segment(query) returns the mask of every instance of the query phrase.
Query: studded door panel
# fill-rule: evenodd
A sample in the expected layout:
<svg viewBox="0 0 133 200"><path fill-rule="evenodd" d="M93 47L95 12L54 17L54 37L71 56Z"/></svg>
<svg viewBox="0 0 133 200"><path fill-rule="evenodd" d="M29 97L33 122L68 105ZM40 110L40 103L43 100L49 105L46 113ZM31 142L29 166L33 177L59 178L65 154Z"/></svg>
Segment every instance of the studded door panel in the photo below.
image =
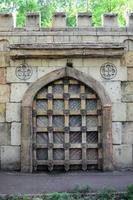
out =
<svg viewBox="0 0 133 200"><path fill-rule="evenodd" d="M65 169L66 171L73 168L81 168L86 171L90 167L99 168L99 170L102 166L102 116L101 118L102 113L100 101L95 92L85 85L79 81L73 79L65 78L55 81L41 89L37 94L34 100L33 105L33 111L32 115L33 121L33 168L35 171L39 169L47 169L51 171L55 168L56 169L61 167Z"/></svg>

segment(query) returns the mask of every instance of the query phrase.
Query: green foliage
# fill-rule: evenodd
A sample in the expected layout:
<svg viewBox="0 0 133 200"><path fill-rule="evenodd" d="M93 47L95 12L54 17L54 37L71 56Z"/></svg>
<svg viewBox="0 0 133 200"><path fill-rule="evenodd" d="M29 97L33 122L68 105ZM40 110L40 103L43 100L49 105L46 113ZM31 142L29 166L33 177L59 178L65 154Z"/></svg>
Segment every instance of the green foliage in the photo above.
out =
<svg viewBox="0 0 133 200"><path fill-rule="evenodd" d="M133 200L133 184L127 187L125 193L117 195L116 196L117 191L113 188L105 188L97 193L92 195L91 193L90 195L91 190L89 186L77 186L70 192L72 193L65 193L67 192L62 193L56 192L50 193L46 195L45 193L36 197L31 197L27 195L20 196L14 195L12 195L8 196L8 195L4 197L0 197L0 200Z"/></svg>
<svg viewBox="0 0 133 200"><path fill-rule="evenodd" d="M97 197L98 200L115 200L115 194L116 190L113 188L105 188L99 192L96 197Z"/></svg>
<svg viewBox="0 0 133 200"><path fill-rule="evenodd" d="M56 192L51 194L50 195L48 199L51 200L70 200L70 195L67 193L60 193Z"/></svg>
<svg viewBox="0 0 133 200"><path fill-rule="evenodd" d="M129 185L126 189L125 198L127 200L133 200L133 184Z"/></svg>
<svg viewBox="0 0 133 200"><path fill-rule="evenodd" d="M12 196L7 196L7 200L19 200L21 198L19 196L15 195L10 195Z"/></svg>
<svg viewBox="0 0 133 200"><path fill-rule="evenodd" d="M78 193L78 192L83 193L87 193L91 192L91 187L89 185L85 185L81 186L77 185L71 192Z"/></svg>
<svg viewBox="0 0 133 200"><path fill-rule="evenodd" d="M32 200L43 200L45 198L41 197L33 197Z"/></svg>
<svg viewBox="0 0 133 200"><path fill-rule="evenodd" d="M40 9L38 9L38 5L36 0L27 0L29 1L25 0L19 0L19 7L17 11L17 25L21 27L24 26L25 22L25 16L27 12L36 12Z"/></svg>
<svg viewBox="0 0 133 200"><path fill-rule="evenodd" d="M65 11L67 14L67 22L68 26L75 26L77 22L76 17L78 12L85 12L89 11L92 12L93 16L93 25L96 26L100 26L101 24L101 15L105 13L109 13L113 12L118 13L119 17L119 21L121 25L125 25L125 20L124 16L125 16L128 10L132 11L133 7L133 1L131 0L0 0L0 12L16 12L17 14L17 25L20 27L24 26L25 22L25 16L26 12L34 12L39 11L41 14L41 20L42 26L46 27L50 27L51 26L52 16L54 12L59 11Z"/></svg>

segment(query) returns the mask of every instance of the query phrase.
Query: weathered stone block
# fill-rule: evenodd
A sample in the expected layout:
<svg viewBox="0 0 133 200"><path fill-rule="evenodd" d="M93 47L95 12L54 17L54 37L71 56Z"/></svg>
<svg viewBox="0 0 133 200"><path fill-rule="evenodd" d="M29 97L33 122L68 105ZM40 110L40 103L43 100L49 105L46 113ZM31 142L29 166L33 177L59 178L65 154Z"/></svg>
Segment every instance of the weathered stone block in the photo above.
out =
<svg viewBox="0 0 133 200"><path fill-rule="evenodd" d="M40 36L36 38L37 42L40 43L45 43L43 42L49 43L53 43L54 41L54 36L49 36L51 35L45 36L47 35L44 36Z"/></svg>
<svg viewBox="0 0 133 200"><path fill-rule="evenodd" d="M91 76L97 80L100 81L104 81L108 82L109 80L104 79L101 75L100 70L101 66L106 63L111 63L116 66L116 68L117 72L115 77L112 77L114 78L110 81L126 81L127 79L127 67L122 65L121 67L120 59L104 58L100 59L102 58L94 58L96 59L89 58L85 58L85 60L84 58L82 62L83 63L79 62L80 67L84 66L84 67L88 68L90 76ZM80 60L80 59L76 59L78 63L78 60Z"/></svg>
<svg viewBox="0 0 133 200"><path fill-rule="evenodd" d="M10 67L16 67L22 64L22 61L20 60L12 60L11 58L10 63Z"/></svg>
<svg viewBox="0 0 133 200"><path fill-rule="evenodd" d="M19 170L20 168L20 147L18 146L1 146L1 169L6 170Z"/></svg>
<svg viewBox="0 0 133 200"><path fill-rule="evenodd" d="M128 79L129 81L133 81L133 68L128 68Z"/></svg>
<svg viewBox="0 0 133 200"><path fill-rule="evenodd" d="M126 39L121 42L125 41L124 42L124 44L126 51L133 51L133 41L129 39L125 38Z"/></svg>
<svg viewBox="0 0 133 200"><path fill-rule="evenodd" d="M9 41L7 40L7 36L5 40L2 39L4 38L0 38L0 52L2 56L2 50L4 52L9 50Z"/></svg>
<svg viewBox="0 0 133 200"><path fill-rule="evenodd" d="M70 43L79 43L83 41L83 37L81 35L71 35L71 36L69 36L69 41ZM87 36L86 36L87 37ZM86 39L87 39L87 38Z"/></svg>
<svg viewBox="0 0 133 200"><path fill-rule="evenodd" d="M14 37L10 37L10 44L19 44L21 42L20 39L20 35L15 35ZM8 44L8 46L9 46L9 45Z"/></svg>
<svg viewBox="0 0 133 200"><path fill-rule="evenodd" d="M89 41L93 42L97 42L98 41L98 37L97 36L89 35L84 35L83 37L79 36L81 37L81 42L91 42Z"/></svg>
<svg viewBox="0 0 133 200"><path fill-rule="evenodd" d="M78 27L81 28L85 28L93 26L92 25L92 14L90 13L78 13Z"/></svg>
<svg viewBox="0 0 133 200"><path fill-rule="evenodd" d="M16 121L17 122L21 121L21 103L7 103L6 106L6 120L7 122L11 122Z"/></svg>
<svg viewBox="0 0 133 200"><path fill-rule="evenodd" d="M129 27L133 27L133 12L129 12L128 14L127 12L126 21L126 26Z"/></svg>
<svg viewBox="0 0 133 200"><path fill-rule="evenodd" d="M21 123L19 123L13 122L11 125L11 145L20 145L21 143Z"/></svg>
<svg viewBox="0 0 133 200"><path fill-rule="evenodd" d="M42 66L42 60L40 59L28 59L26 60L26 64L27 64L32 67L35 68L33 67L38 67ZM11 60L10 63L10 67L17 67L21 65L22 64L22 60Z"/></svg>
<svg viewBox="0 0 133 200"><path fill-rule="evenodd" d="M117 71L116 76L112 78L111 82L112 80L112 82L115 81L126 81L127 79L127 67L121 66L117 66L116 64ZM102 66L98 65L100 66L92 66L88 67L89 72L90 76L91 76L96 79L96 80L101 81L109 82L109 80L107 80L102 76L100 72L100 67Z"/></svg>
<svg viewBox="0 0 133 200"><path fill-rule="evenodd" d="M0 103L0 122L5 122L6 112L6 105L4 103Z"/></svg>
<svg viewBox="0 0 133 200"><path fill-rule="evenodd" d="M18 83L14 84L15 83L11 84L11 94L10 101L13 102L21 102L24 94L28 87L28 84L22 83Z"/></svg>
<svg viewBox="0 0 133 200"><path fill-rule="evenodd" d="M66 26L66 16L64 12L58 12L54 14L52 23L52 27L55 28L65 28Z"/></svg>
<svg viewBox="0 0 133 200"><path fill-rule="evenodd" d="M4 103L9 101L10 92L10 88L9 85L0 85L0 103Z"/></svg>
<svg viewBox="0 0 133 200"><path fill-rule="evenodd" d="M133 144L133 122L127 122L123 123L122 129L123 127L122 141L124 144Z"/></svg>
<svg viewBox="0 0 133 200"><path fill-rule="evenodd" d="M133 102L133 81L131 82L122 82L121 87L122 85L122 101L125 102Z"/></svg>
<svg viewBox="0 0 133 200"><path fill-rule="evenodd" d="M57 42L60 43L67 43L65 42L69 43L69 36L66 36L62 35L64 36L53 36L53 40L56 44Z"/></svg>
<svg viewBox="0 0 133 200"><path fill-rule="evenodd" d="M0 16L0 31L10 31L16 26L15 15L13 15L10 13L1 13Z"/></svg>
<svg viewBox="0 0 133 200"><path fill-rule="evenodd" d="M42 65L37 67L41 67L45 68L46 66L46 69L49 65L49 59L42 59L41 61ZM53 67L55 67L54 65Z"/></svg>
<svg viewBox="0 0 133 200"><path fill-rule="evenodd" d="M102 81L104 82L101 82L103 86L109 95L112 102L113 103L120 103L121 101L121 96L122 98L121 91L121 82L119 81L112 81L114 82L110 81L106 82L107 81Z"/></svg>
<svg viewBox="0 0 133 200"><path fill-rule="evenodd" d="M26 30L39 30L41 22L40 13L27 13L26 16Z"/></svg>
<svg viewBox="0 0 133 200"><path fill-rule="evenodd" d="M82 72L86 75L90 75L89 72L88 68L84 67L76 67L74 68Z"/></svg>
<svg viewBox="0 0 133 200"><path fill-rule="evenodd" d="M86 67L88 70L88 67L87 67L83 65L83 59L81 58L75 58L71 59L72 62L74 67L79 67L80 68L84 67L85 68Z"/></svg>
<svg viewBox="0 0 133 200"><path fill-rule="evenodd" d="M104 14L102 17L102 25L105 27L118 27L118 15L114 13L106 13L108 14Z"/></svg>
<svg viewBox="0 0 133 200"><path fill-rule="evenodd" d="M32 67L41 67L42 65L42 60L40 59L30 59L26 61L27 64Z"/></svg>
<svg viewBox="0 0 133 200"><path fill-rule="evenodd" d="M100 65L101 67L104 63L108 63L108 62L113 64L118 67L120 67L121 66L120 59L116 58L83 58L83 66L85 67L89 67L87 68L92 67L97 67L99 70L100 73Z"/></svg>
<svg viewBox="0 0 133 200"><path fill-rule="evenodd" d="M122 123L120 122L113 122L112 125L112 130L113 144L121 144L122 142Z"/></svg>
<svg viewBox="0 0 133 200"><path fill-rule="evenodd" d="M132 166L132 145L113 145L113 155L114 163L115 167L120 169L121 168L131 168Z"/></svg>
<svg viewBox="0 0 133 200"><path fill-rule="evenodd" d="M128 66L133 66L133 52L131 51L130 51L126 53L125 56L125 65Z"/></svg>
<svg viewBox="0 0 133 200"><path fill-rule="evenodd" d="M5 84L6 82L6 72L5 68L0 68L0 84Z"/></svg>
<svg viewBox="0 0 133 200"><path fill-rule="evenodd" d="M23 80L19 78L18 77L16 73L16 67L7 67L7 81L8 83L21 82L19 83L24 82L33 82L37 80L37 67L32 67L32 71L33 69L31 77L29 79Z"/></svg>
<svg viewBox="0 0 133 200"><path fill-rule="evenodd" d="M48 59L48 66L51 67L66 67L67 59L55 59L57 60L52 59ZM43 67L43 63L42 61L42 65Z"/></svg>
<svg viewBox="0 0 133 200"><path fill-rule="evenodd" d="M113 42L114 38L111 34L111 36L103 34L103 35L98 36L98 42ZM118 42L118 41L117 40L117 42Z"/></svg>
<svg viewBox="0 0 133 200"><path fill-rule="evenodd" d="M9 52L0 52L0 67L8 67L9 65Z"/></svg>
<svg viewBox="0 0 133 200"><path fill-rule="evenodd" d="M11 141L11 133L10 130L11 132L10 127L11 129L10 123L0 123L0 145L10 145Z"/></svg>
<svg viewBox="0 0 133 200"><path fill-rule="evenodd" d="M22 36L21 34L20 41L22 44L32 44L36 42L36 36L30 35L31 36L26 35L28 36Z"/></svg>
<svg viewBox="0 0 133 200"><path fill-rule="evenodd" d="M58 69L62 67L48 67L42 68L44 67L38 67L38 78L42 77L42 76L46 75L46 74Z"/></svg>
<svg viewBox="0 0 133 200"><path fill-rule="evenodd" d="M127 121L133 121L133 103L127 103Z"/></svg>
<svg viewBox="0 0 133 200"><path fill-rule="evenodd" d="M117 122L126 121L126 115L127 107L126 103L113 103L112 108L112 121Z"/></svg>

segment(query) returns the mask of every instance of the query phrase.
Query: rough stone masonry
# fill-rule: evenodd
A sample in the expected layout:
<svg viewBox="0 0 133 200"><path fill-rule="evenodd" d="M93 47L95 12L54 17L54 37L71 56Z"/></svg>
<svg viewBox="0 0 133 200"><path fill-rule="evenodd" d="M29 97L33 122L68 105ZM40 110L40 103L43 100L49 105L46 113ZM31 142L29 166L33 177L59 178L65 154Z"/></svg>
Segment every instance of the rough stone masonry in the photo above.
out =
<svg viewBox="0 0 133 200"><path fill-rule="evenodd" d="M39 13L28 13L26 17L26 25L22 28L17 28L12 14L6 13L4 14L0 14L0 170L21 170L21 164L23 157L21 154L24 150L25 154L30 154L21 147L22 135L22 126L26 126L22 122L22 102L25 93L31 85L33 83L38 82L38 79L57 69L61 69L66 67L68 63L72 63L73 68L98 81L103 87L110 98L112 107L112 128L112 141L107 141L111 139L106 137L105 145L110 144L112 148L113 165L112 169L124 170L133 169L133 13L129 13L126 19L126 27L119 27L117 14L104 14L102 20L102 27L92 27L92 15L89 13L79 13L77 19L77 26L73 28L67 27L66 24L65 13L56 13L53 17L53 24L51 28L40 28L40 17ZM24 165L27 165L26 160Z"/></svg>

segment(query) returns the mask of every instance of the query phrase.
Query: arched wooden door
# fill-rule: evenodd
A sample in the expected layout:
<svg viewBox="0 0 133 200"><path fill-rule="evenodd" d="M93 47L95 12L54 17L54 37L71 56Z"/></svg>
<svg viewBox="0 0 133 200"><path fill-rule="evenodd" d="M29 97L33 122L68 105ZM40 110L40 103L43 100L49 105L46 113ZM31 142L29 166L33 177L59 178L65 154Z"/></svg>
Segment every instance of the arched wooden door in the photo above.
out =
<svg viewBox="0 0 133 200"><path fill-rule="evenodd" d="M63 78L50 83L42 88L36 95L33 102L32 121L33 119L33 170L50 170L64 168L66 171L70 169L80 169L86 170L91 168L100 169L102 168L102 117L101 104L97 94L93 91L87 86L81 82L71 78Z"/></svg>

